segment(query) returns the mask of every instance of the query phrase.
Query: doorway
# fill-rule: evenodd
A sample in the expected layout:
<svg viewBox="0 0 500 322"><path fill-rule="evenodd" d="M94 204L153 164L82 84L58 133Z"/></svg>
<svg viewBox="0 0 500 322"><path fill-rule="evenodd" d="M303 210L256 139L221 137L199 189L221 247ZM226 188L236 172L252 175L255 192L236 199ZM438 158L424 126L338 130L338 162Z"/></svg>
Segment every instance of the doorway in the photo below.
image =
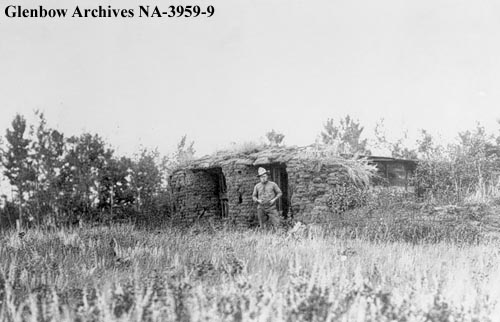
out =
<svg viewBox="0 0 500 322"><path fill-rule="evenodd" d="M290 206L288 195L289 197L288 188L288 175L286 169L286 164L276 163L278 164L271 164L268 166L270 174L270 180L276 183L281 190L283 194L281 198L276 203L278 210L284 218L288 218L289 208L289 204Z"/></svg>
<svg viewBox="0 0 500 322"><path fill-rule="evenodd" d="M192 184L193 190L197 195L201 195L204 203L206 203L205 207L213 211L215 215L224 218L228 217L229 211L226 179L220 167L213 167L215 168L201 169L197 169L193 170L196 179Z"/></svg>

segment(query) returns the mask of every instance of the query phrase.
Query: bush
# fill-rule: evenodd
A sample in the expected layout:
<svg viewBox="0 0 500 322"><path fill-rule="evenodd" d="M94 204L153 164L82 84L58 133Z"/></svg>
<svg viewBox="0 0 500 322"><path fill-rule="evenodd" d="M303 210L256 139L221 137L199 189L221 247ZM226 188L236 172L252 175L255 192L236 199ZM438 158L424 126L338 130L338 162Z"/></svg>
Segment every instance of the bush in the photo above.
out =
<svg viewBox="0 0 500 322"><path fill-rule="evenodd" d="M491 139L485 132L483 127L479 126L473 131L466 131L459 134L459 143L449 145L445 148L433 149L433 153L427 154L419 161L414 175L411 179L412 183L416 187L421 198L441 203L457 203L462 202L474 196L475 200L490 201L498 191L497 187L499 176L500 155L494 152L499 149L492 144Z"/></svg>
<svg viewBox="0 0 500 322"><path fill-rule="evenodd" d="M352 209L366 205L367 199L367 189L362 187L358 187L352 184L344 183L336 186L333 191L328 197L327 204L332 213L336 215L340 215L346 211Z"/></svg>
<svg viewBox="0 0 500 322"><path fill-rule="evenodd" d="M347 236L351 238L362 238L379 242L393 242L400 241L414 244L421 243L434 243L443 241L447 242L473 244L478 243L483 236L481 228L485 217L491 210L487 205L483 204L460 206L450 206L440 207L435 204L418 202L413 194L405 191L383 189L379 191L370 191L367 195L364 206L346 211L341 218L340 225L337 221L331 230L335 236Z"/></svg>

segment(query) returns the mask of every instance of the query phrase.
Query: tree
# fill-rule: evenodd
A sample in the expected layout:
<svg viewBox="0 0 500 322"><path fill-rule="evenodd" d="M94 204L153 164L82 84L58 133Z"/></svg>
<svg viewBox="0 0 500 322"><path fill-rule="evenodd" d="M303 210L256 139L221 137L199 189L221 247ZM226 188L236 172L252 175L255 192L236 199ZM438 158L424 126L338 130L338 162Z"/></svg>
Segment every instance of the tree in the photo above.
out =
<svg viewBox="0 0 500 322"><path fill-rule="evenodd" d="M367 139L361 139L361 137L364 127L360 125L359 120L354 120L348 115L335 124L335 119L329 118L324 126L324 129L321 133L321 137L323 144L337 146L339 153L352 154L358 153L367 155L371 153L367 148Z"/></svg>
<svg viewBox="0 0 500 322"><path fill-rule="evenodd" d="M277 132L273 129L272 130L266 133L266 137L269 143L269 145L274 146L280 146L285 136L284 134Z"/></svg>
<svg viewBox="0 0 500 322"><path fill-rule="evenodd" d="M484 127L477 123L475 130L469 130L458 133L458 144L450 146L450 156L454 164L455 175L459 180L461 185L470 189L474 189L482 195L485 195L486 184L496 184L499 167L499 159L497 155L489 153L490 146L493 145L494 140L493 136L487 134Z"/></svg>
<svg viewBox="0 0 500 322"><path fill-rule="evenodd" d="M17 188L17 194L19 205L19 217L22 223L23 211L23 206L25 195L31 191L36 174L33 168L32 160L30 157L30 145L31 141L26 136L26 120L22 115L17 114L11 124L12 129L7 129L5 137L8 145L2 154L2 164L4 168L4 174L8 179L11 185Z"/></svg>
<svg viewBox="0 0 500 322"><path fill-rule="evenodd" d="M415 149L408 147L408 132L405 130L403 133L402 137L393 142L387 139L386 134L384 119L377 122L374 132L374 146L382 150L387 154L388 152L393 158L413 159L417 159L417 152Z"/></svg>
<svg viewBox="0 0 500 322"><path fill-rule="evenodd" d="M99 189L98 194L99 201L97 206L101 213L109 215L109 219L115 219L119 218L123 219L128 218L134 213L134 204L137 200L134 194L134 190L130 183L127 179L130 173L130 169L134 168L134 163L129 157L112 157L106 162L105 162L100 170L97 180L97 185Z"/></svg>
<svg viewBox="0 0 500 322"><path fill-rule="evenodd" d="M63 163L63 156L65 149L65 144L64 135L58 131L47 127L46 120L43 113L36 111L35 114L39 117L36 133L36 139L34 143L34 168L36 172L35 189L34 199L36 204L36 217L39 223L43 216L57 213L56 197L59 192L59 188L56 183L60 174Z"/></svg>
<svg viewBox="0 0 500 322"><path fill-rule="evenodd" d="M404 139L399 139L394 143L392 144L391 155L391 156L395 158L408 159L417 159L418 157L417 152L413 149L409 148L403 144L403 140L407 139L406 138L406 133Z"/></svg>
<svg viewBox="0 0 500 322"><path fill-rule="evenodd" d="M107 147L103 139L96 134L85 133L79 136L72 136L67 141L67 152L65 156L58 185L60 190L59 195L59 200L68 215L73 216L82 214L92 218L99 203L103 171L110 162L113 155L113 151ZM75 220L75 218L66 218L66 220Z"/></svg>
<svg viewBox="0 0 500 322"><path fill-rule="evenodd" d="M187 135L184 135L181 139L177 145L176 151L163 161L166 172L171 173L173 169L185 164L194 158L195 151L194 146L194 141L188 142L187 139Z"/></svg>
<svg viewBox="0 0 500 322"><path fill-rule="evenodd" d="M433 137L427 132L422 129L422 136L418 141L418 149L421 157L416 170L415 181L416 185L426 189L428 194L439 199L451 199L451 203L463 201L465 197L484 198L488 197L488 187L496 186L498 182L497 174L500 170L498 165L500 159L498 155L490 152L490 148L495 145L493 136L487 134L484 128L478 124L475 129L460 132L456 143L450 144L445 148L435 143Z"/></svg>
<svg viewBox="0 0 500 322"><path fill-rule="evenodd" d="M138 155L134 164L135 184L137 188L140 201L138 205L140 210L140 205L150 203L152 198L161 190L162 178L160 167L157 160L159 160L159 152L156 150L151 151L143 148Z"/></svg>
<svg viewBox="0 0 500 322"><path fill-rule="evenodd" d="M155 150L142 149L139 154L135 157L132 175L132 182L135 189L137 214L143 218L153 219L152 216L163 216L168 210L168 193L166 187L163 183L164 179L162 169L163 166L159 152Z"/></svg>
<svg viewBox="0 0 500 322"><path fill-rule="evenodd" d="M427 131L421 128L421 135L419 139L417 139L417 150L420 158L429 159L437 158L441 157L444 151L442 146L436 143L434 137Z"/></svg>
<svg viewBox="0 0 500 322"><path fill-rule="evenodd" d="M372 140L372 146L379 150L390 151L391 149L391 145L386 136L385 124L385 120L383 118L376 122L376 123L374 131L374 136Z"/></svg>

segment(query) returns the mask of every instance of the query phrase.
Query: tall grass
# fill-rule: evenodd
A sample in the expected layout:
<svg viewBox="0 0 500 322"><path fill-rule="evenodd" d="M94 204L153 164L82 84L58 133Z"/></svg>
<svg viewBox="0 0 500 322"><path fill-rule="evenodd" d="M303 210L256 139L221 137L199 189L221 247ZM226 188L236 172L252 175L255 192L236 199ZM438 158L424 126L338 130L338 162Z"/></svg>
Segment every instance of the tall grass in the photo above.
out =
<svg viewBox="0 0 500 322"><path fill-rule="evenodd" d="M283 234L249 231L200 232L195 230L181 231L170 229L151 231L136 230L131 225L108 228L91 228L51 232L30 229L23 237L12 231L0 235L0 321L296 321L498 321L500 317L500 266L498 244L487 242L475 245L444 243L415 245L402 242L373 242L363 238L351 239L329 236L306 238L290 238Z"/></svg>

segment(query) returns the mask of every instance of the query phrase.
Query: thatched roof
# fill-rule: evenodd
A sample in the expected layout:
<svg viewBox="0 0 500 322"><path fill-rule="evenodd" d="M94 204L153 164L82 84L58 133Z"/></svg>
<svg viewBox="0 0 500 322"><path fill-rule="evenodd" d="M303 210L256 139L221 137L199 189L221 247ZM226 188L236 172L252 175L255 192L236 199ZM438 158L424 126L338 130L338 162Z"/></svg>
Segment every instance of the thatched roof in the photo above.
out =
<svg viewBox="0 0 500 322"><path fill-rule="evenodd" d="M377 171L376 167L372 162L400 162L416 164L416 160L408 160L389 157L350 155L339 155L335 149L327 146L315 145L302 147L292 146L284 147L262 146L253 146L237 149L221 151L192 160L178 166L177 170L185 169L198 170L208 169L227 166L258 166L276 163L286 164L292 160L311 162L311 168L321 168L321 165L338 165L345 168L354 181L367 183L369 180Z"/></svg>
<svg viewBox="0 0 500 322"><path fill-rule="evenodd" d="M311 163L311 168L320 169L322 165L337 165L346 169L350 177L356 182L368 184L369 180L376 172L376 167L368 163L366 158L357 156L347 157L338 155L338 153L329 147L315 146L298 147L294 146L290 147L267 147L261 150L255 149L251 149L244 151L224 151L202 157L191 161L179 167L179 170L183 169L200 170L226 166L241 166L239 165L253 166L268 165L274 163L281 163L286 164L292 160L296 160Z"/></svg>
<svg viewBox="0 0 500 322"><path fill-rule="evenodd" d="M255 166L273 163L285 163L295 158L300 158L300 156L306 149L306 147L269 147L258 151L252 150L243 152L239 151L223 151L211 155L207 155L189 162L185 167L205 169L206 168L218 167L224 165L230 165L230 164Z"/></svg>
<svg viewBox="0 0 500 322"><path fill-rule="evenodd" d="M372 161L403 162L416 162L415 160L397 159L398 158L375 156L345 155L339 155L334 149L327 146L311 145L302 147L293 146L283 147L275 147L269 146L257 148L250 148L246 150L235 150L221 151L192 160L185 164L183 168L204 169L234 164L239 165L257 166L275 163L286 163L292 160L315 161L320 161L324 164L332 164L345 163L346 160Z"/></svg>

